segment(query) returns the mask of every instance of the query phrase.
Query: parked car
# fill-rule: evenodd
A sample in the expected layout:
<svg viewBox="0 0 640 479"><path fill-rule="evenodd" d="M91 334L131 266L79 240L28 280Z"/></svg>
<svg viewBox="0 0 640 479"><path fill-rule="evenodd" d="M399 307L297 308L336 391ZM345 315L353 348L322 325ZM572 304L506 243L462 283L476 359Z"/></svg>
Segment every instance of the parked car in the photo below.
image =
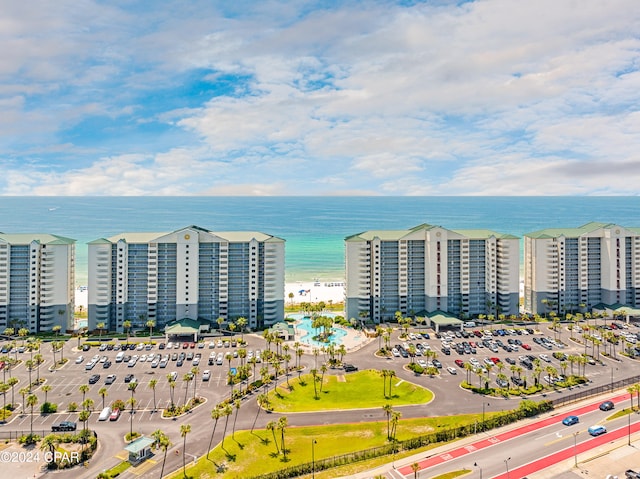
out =
<svg viewBox="0 0 640 479"><path fill-rule="evenodd" d="M351 364L344 364L343 367L345 372L350 372L357 371L358 369L355 365Z"/></svg>
<svg viewBox="0 0 640 479"><path fill-rule="evenodd" d="M113 410L110 415L109 418L110 421L117 421L120 416L120 409L117 408Z"/></svg>
<svg viewBox="0 0 640 479"><path fill-rule="evenodd" d="M209 381L211 374L210 370L205 370L203 373L202 377L202 381Z"/></svg>
<svg viewBox="0 0 640 479"><path fill-rule="evenodd" d="M116 376L115 374L111 374L106 377L105 384L111 384L116 380Z"/></svg>
<svg viewBox="0 0 640 479"><path fill-rule="evenodd" d="M450 366L446 368L448 369L447 370L450 374L455 375L457 374L457 372L456 368Z"/></svg>
<svg viewBox="0 0 640 479"><path fill-rule="evenodd" d="M94 384L98 382L100 378L100 375L98 374L94 374L90 376L89 381L88 379L89 384Z"/></svg>

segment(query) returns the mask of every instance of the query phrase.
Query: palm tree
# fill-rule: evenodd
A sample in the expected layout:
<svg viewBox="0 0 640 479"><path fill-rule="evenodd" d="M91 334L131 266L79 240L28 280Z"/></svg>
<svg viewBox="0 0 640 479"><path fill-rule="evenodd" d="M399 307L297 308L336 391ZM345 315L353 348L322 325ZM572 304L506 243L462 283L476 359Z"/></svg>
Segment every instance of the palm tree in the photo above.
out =
<svg viewBox="0 0 640 479"><path fill-rule="evenodd" d="M224 441L226 434L228 424L229 416L232 414L233 410L230 404L226 403L222 409L221 413L225 418L225 424L222 441L222 447L224 450Z"/></svg>
<svg viewBox="0 0 640 479"><path fill-rule="evenodd" d="M266 407L268 404L268 395L263 393L263 394L258 395L257 399L257 404L258 406L255 418L250 432L253 432L253 430L257 421L258 416L263 407Z"/></svg>
<svg viewBox="0 0 640 479"><path fill-rule="evenodd" d="M151 435L155 440L154 446L162 449L164 453L163 461L161 471L160 477L163 477L163 475L166 459L167 451L171 444L170 440L167 434L159 429L155 431Z"/></svg>
<svg viewBox="0 0 640 479"><path fill-rule="evenodd" d="M133 429L132 431L133 423L133 417L135 405L136 399L135 401L134 394L138 384L137 382L131 382L128 384L128 388L131 393L131 397L128 401L131 405L131 410L130 431L130 437L134 436L133 435Z"/></svg>
<svg viewBox="0 0 640 479"><path fill-rule="evenodd" d="M234 437L236 424L237 419L241 405L241 400L237 398L234 402L234 405L236 413L235 413L233 426L232 431L232 437Z"/></svg>
<svg viewBox="0 0 640 479"><path fill-rule="evenodd" d="M395 442L396 440L396 435L398 422L402 415L400 412L394 411L393 410L391 419L392 429L391 439Z"/></svg>
<svg viewBox="0 0 640 479"><path fill-rule="evenodd" d="M153 332L153 328L155 327L156 323L154 320L148 320L146 323L146 327L148 327L150 331L149 337L149 341L151 344L151 339Z"/></svg>
<svg viewBox="0 0 640 479"><path fill-rule="evenodd" d="M102 398L102 407L104 410L105 404L105 398L107 395L107 388L105 387L103 387L99 389L98 393Z"/></svg>
<svg viewBox="0 0 640 479"><path fill-rule="evenodd" d="M217 405L211 412L211 417L214 421L214 426L211 434L209 446L208 448L206 457L208 459L212 444L212 443L219 418L221 417L221 410L219 405Z"/></svg>
<svg viewBox="0 0 640 479"><path fill-rule="evenodd" d="M285 435L285 430L288 425L287 416L283 416L279 418L277 426L281 433L281 449L283 453L284 459L286 461Z"/></svg>
<svg viewBox="0 0 640 479"><path fill-rule="evenodd" d="M170 409L174 411L175 406L174 399L174 390L176 385L176 381L172 379L169 379L168 384L170 388L170 396L171 404Z"/></svg>
<svg viewBox="0 0 640 479"><path fill-rule="evenodd" d="M86 409L83 409L79 414L78 419L84 424L83 429L87 431L87 423L89 418L92 412Z"/></svg>
<svg viewBox="0 0 640 479"><path fill-rule="evenodd" d="M327 368L326 363L323 363L320 368L322 373L320 381L320 392L322 392L324 381L324 376L327 370Z"/></svg>
<svg viewBox="0 0 640 479"><path fill-rule="evenodd" d="M31 391L32 383L32 371L34 367L35 363L32 359L28 359L30 360L25 361L25 366L27 367L29 375L29 391Z"/></svg>
<svg viewBox="0 0 640 479"><path fill-rule="evenodd" d="M99 331L99 338L101 342L101 336L103 331L105 327L105 323L104 322L101 322L97 323L96 327Z"/></svg>
<svg viewBox="0 0 640 479"><path fill-rule="evenodd" d="M186 406L187 402L187 395L189 386L189 382L193 379L193 377L191 373L185 373L182 379L185 384L185 394L184 403Z"/></svg>
<svg viewBox="0 0 640 479"><path fill-rule="evenodd" d="M89 390L90 389L88 385L86 384L81 384L78 389L82 393L83 397L83 401L84 401L86 394Z"/></svg>
<svg viewBox="0 0 640 479"><path fill-rule="evenodd" d="M44 362L43 356L39 353L35 355L34 354L34 359L33 359L37 374L37 379L36 381L39 385L40 381L39 373L40 369L40 365Z"/></svg>
<svg viewBox="0 0 640 479"><path fill-rule="evenodd" d="M388 370L386 369L384 369L380 371L380 374L383 378L383 395L385 398L387 397L386 392L386 379L388 374Z"/></svg>
<svg viewBox="0 0 640 479"><path fill-rule="evenodd" d="M91 398L86 398L82 403L82 405L83 409L92 411L95 403L94 404L94 400Z"/></svg>
<svg viewBox="0 0 640 479"><path fill-rule="evenodd" d="M196 396L197 376L199 373L199 369L197 366L193 366L190 371L191 374L194 381L193 399L195 400Z"/></svg>
<svg viewBox="0 0 640 479"><path fill-rule="evenodd" d="M0 382L0 394L2 394L4 403L3 406L1 422L4 423L6 422L6 416L7 412L6 405L6 394L10 388L10 386L6 383L2 382L1 384Z"/></svg>
<svg viewBox="0 0 640 479"><path fill-rule="evenodd" d="M56 446L58 445L60 439L58 435L54 434L49 434L43 438L40 446L40 450L46 451L47 449L50 453L52 458L56 450Z"/></svg>
<svg viewBox="0 0 640 479"><path fill-rule="evenodd" d="M123 327L126 331L127 337L127 345L129 342L131 326L132 328L132 322L129 320L125 320L123 323Z"/></svg>
<svg viewBox="0 0 640 479"><path fill-rule="evenodd" d="M25 412L25 399L28 393L29 395L30 391L28 387L24 387L19 390L19 394L22 395L22 414L26 413Z"/></svg>
<svg viewBox="0 0 640 479"><path fill-rule="evenodd" d="M185 478L186 476L186 440L187 436L191 431L191 425L189 424L184 424L180 426L180 433L183 440L183 474Z"/></svg>
<svg viewBox="0 0 640 479"><path fill-rule="evenodd" d="M11 401L11 405L15 408L14 394L14 389L15 385L19 382L18 378L14 377L10 377L7 382L7 383L11 388L12 396Z"/></svg>
<svg viewBox="0 0 640 479"><path fill-rule="evenodd" d="M279 455L280 451L275 434L275 431L277 427L277 422L275 421L271 421L266 425L266 429L271 431L273 436L275 447L276 445L277 455L278 453Z"/></svg>
<svg viewBox="0 0 640 479"><path fill-rule="evenodd" d="M392 397L392 384L393 378L397 377L396 376L396 372L393 370L389 370L388 377L389 375L389 397Z"/></svg>
<svg viewBox="0 0 640 479"><path fill-rule="evenodd" d="M48 384L44 384L41 389L45 394L45 398L44 403L48 402L47 399L48 392L53 388Z"/></svg>
<svg viewBox="0 0 640 479"><path fill-rule="evenodd" d="M391 437L390 432L390 420L392 412L393 412L392 405L387 403L382 408L385 413L386 413L387 417L387 438L389 441Z"/></svg>
<svg viewBox="0 0 640 479"><path fill-rule="evenodd" d="M152 389L153 393L153 399L154 405L153 409L155 412L156 408L156 395L155 390L158 380L154 378L150 380L148 386Z"/></svg>
<svg viewBox="0 0 640 479"><path fill-rule="evenodd" d="M243 333L246 326L248 322L247 318L243 317L239 317L236 322L240 332L241 332L241 341L244 342Z"/></svg>
<svg viewBox="0 0 640 479"><path fill-rule="evenodd" d="M309 372L311 372L313 384L314 386L314 399L318 400L317 383L317 370L315 369L313 369Z"/></svg>
<svg viewBox="0 0 640 479"><path fill-rule="evenodd" d="M30 419L30 434L32 437L33 433L33 412L34 406L38 403L38 399L36 395L34 394L30 394L27 398L27 403L26 401L27 406L29 406L31 410Z"/></svg>

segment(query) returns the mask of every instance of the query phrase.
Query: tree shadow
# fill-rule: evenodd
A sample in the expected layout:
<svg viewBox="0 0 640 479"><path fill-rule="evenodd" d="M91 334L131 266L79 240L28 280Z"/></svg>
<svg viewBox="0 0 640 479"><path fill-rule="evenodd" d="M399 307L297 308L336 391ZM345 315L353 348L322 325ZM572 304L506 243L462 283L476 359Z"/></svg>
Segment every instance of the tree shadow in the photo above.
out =
<svg viewBox="0 0 640 479"><path fill-rule="evenodd" d="M265 446L270 444L271 442L271 440L267 437L262 437L264 438L260 438L260 442Z"/></svg>
<svg viewBox="0 0 640 479"><path fill-rule="evenodd" d="M236 454L232 454L226 451L225 456L229 462L235 462L237 457L237 455Z"/></svg>

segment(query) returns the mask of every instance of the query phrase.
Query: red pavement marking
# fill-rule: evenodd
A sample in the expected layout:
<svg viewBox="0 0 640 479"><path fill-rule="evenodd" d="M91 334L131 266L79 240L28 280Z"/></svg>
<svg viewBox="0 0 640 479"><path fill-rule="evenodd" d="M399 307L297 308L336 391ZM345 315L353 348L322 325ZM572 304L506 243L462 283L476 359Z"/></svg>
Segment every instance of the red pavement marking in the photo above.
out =
<svg viewBox="0 0 640 479"><path fill-rule="evenodd" d="M575 451L573 445L567 448L517 468L510 470L509 477L523 477L546 468L559 462L574 457L576 453L579 454L594 448L621 438L629 434L629 426L624 426L591 439L590 440L576 445ZM640 431L640 423L631 424L631 434ZM507 479L506 470L505 473L490 479Z"/></svg>
<svg viewBox="0 0 640 479"><path fill-rule="evenodd" d="M420 469L421 470L441 464L455 458L463 456L479 449L483 449L504 441L509 440L532 431L557 423L559 419L557 415L537 422L531 423L473 443L470 445L460 447L434 456L428 457L424 460L418 462ZM600 403L594 403L579 408L566 413L563 417L570 415L579 415L597 409ZM411 467L412 466L408 465L398 469L400 473L406 476L414 473ZM610 399L615 403L620 402L629 398L629 394L623 394ZM611 438L611 434L606 434L598 437L601 438L607 436ZM571 454L573 454L573 448L571 448ZM637 427L640 429L640 422Z"/></svg>

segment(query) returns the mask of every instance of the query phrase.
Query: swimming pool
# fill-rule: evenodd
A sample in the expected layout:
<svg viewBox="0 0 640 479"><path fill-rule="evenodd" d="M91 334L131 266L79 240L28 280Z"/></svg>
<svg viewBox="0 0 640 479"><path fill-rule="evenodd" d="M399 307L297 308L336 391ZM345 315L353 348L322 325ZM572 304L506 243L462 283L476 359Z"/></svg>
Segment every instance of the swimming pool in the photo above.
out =
<svg viewBox="0 0 640 479"><path fill-rule="evenodd" d="M295 325L298 332L301 333L300 342L306 344L319 347L326 346L329 344L340 345L343 339L347 334L346 330L339 328L333 328L332 333L329 337L329 343L314 340L313 337L316 333L316 331L312 326L311 318L302 314L292 314L287 317L299 320ZM325 315L330 317L334 317L338 315L331 313L327 313Z"/></svg>

